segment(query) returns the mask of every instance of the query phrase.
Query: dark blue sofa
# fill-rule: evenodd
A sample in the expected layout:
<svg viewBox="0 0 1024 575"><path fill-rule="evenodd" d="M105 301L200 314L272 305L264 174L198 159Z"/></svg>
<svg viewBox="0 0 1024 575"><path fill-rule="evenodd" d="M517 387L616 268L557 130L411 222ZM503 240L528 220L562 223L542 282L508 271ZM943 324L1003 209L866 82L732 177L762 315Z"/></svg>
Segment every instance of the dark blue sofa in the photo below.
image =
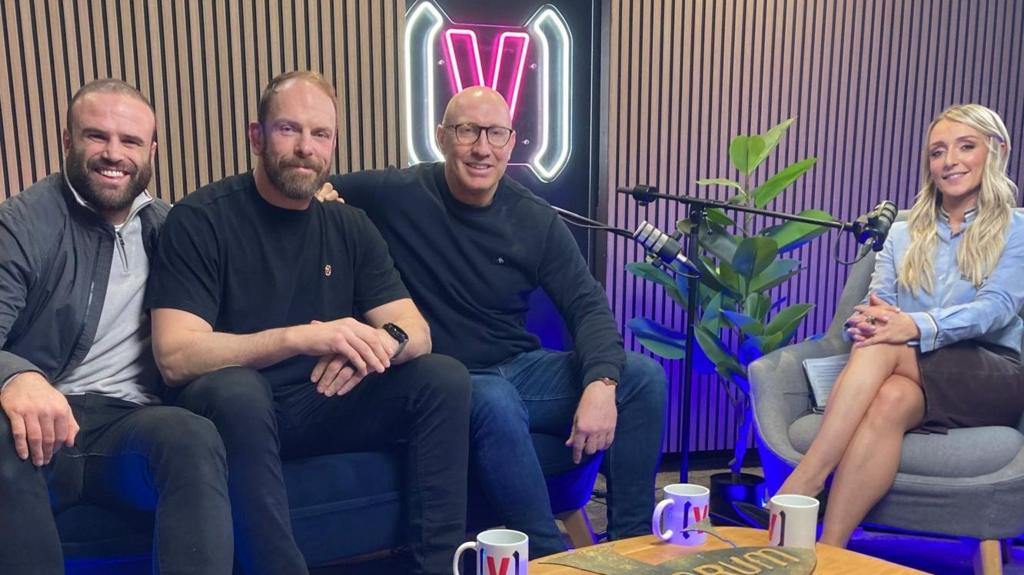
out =
<svg viewBox="0 0 1024 575"><path fill-rule="evenodd" d="M401 547L403 543L402 458L397 452L365 452L314 457L286 462L284 468L295 538L309 565L319 566L379 551ZM68 575L139 575L149 573L153 516L148 513L117 512L90 505L80 505L63 511L57 515ZM601 458L597 456L577 466L572 463L570 450L563 445L565 438L536 434L533 440L546 475L554 513L575 526L585 519L580 511L589 499ZM494 525L495 521L478 489L471 487L469 519L471 528L482 528ZM574 543L578 546L589 542L577 531Z"/></svg>

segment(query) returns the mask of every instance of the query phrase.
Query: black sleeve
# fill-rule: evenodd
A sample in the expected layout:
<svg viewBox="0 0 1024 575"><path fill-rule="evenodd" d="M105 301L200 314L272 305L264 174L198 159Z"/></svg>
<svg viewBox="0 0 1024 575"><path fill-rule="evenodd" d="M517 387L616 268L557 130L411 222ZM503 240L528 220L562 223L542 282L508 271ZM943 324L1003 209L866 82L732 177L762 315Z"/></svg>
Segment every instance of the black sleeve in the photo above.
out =
<svg viewBox="0 0 1024 575"><path fill-rule="evenodd" d="M559 310L573 338L576 352L580 360L584 385L602 377L609 377L619 382L625 362L625 353L622 339L610 310L603 288L591 274L575 240L562 220L556 217L551 220L542 250L543 256L539 270L540 284Z"/></svg>
<svg viewBox="0 0 1024 575"><path fill-rule="evenodd" d="M377 229L364 214L359 213L353 218L358 224L352 227L356 230L358 247L355 264L354 307L362 313L398 299L409 298L409 293L403 283L390 255L385 241Z"/></svg>
<svg viewBox="0 0 1024 575"><path fill-rule="evenodd" d="M329 177L329 181L346 203L363 210L372 216L377 210L376 201L378 197L377 191L381 188L383 171L358 171L343 175L334 175Z"/></svg>
<svg viewBox="0 0 1024 575"><path fill-rule="evenodd" d="M217 320L222 289L220 282L220 262L217 238L213 225L201 210L189 204L179 204L170 210L158 240L147 291L147 308L173 308L197 315L213 326Z"/></svg>
<svg viewBox="0 0 1024 575"><path fill-rule="evenodd" d="M15 229L25 232L25 227L16 222L11 210L0 212L0 387L11 377L26 371L42 372L39 368L24 358L3 350L6 345L8 334L24 308L30 283L32 265L30 255L33 250L28 233L16 233Z"/></svg>

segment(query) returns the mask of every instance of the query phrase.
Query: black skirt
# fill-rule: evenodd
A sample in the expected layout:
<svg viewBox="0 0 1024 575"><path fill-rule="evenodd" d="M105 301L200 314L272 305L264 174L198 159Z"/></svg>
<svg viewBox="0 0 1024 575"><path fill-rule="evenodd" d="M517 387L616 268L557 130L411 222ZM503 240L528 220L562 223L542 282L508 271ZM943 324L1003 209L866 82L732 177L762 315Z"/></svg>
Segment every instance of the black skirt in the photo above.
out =
<svg viewBox="0 0 1024 575"><path fill-rule="evenodd" d="M947 429L996 425L1017 427L1024 412L1024 372L1019 353L1004 347L971 340L957 343L926 353L918 353L918 363L925 400L925 414L922 424L916 431L945 433Z"/></svg>

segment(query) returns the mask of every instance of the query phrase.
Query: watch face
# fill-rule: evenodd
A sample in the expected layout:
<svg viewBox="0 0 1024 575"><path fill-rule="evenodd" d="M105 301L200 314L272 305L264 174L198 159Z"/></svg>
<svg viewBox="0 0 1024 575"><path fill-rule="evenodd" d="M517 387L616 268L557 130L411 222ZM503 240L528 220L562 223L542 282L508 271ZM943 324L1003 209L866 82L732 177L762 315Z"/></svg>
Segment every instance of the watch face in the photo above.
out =
<svg viewBox="0 0 1024 575"><path fill-rule="evenodd" d="M400 327L395 324L391 323L387 323L382 326L384 330L396 340L400 343L405 343L408 339L407 334Z"/></svg>

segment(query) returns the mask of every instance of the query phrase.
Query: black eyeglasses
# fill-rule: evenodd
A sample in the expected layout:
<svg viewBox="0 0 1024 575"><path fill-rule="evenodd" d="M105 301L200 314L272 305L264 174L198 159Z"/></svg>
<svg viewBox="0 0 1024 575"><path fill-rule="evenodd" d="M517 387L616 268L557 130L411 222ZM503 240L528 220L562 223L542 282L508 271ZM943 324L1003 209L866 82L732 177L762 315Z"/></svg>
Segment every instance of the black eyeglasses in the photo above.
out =
<svg viewBox="0 0 1024 575"><path fill-rule="evenodd" d="M504 147L510 140L513 130L509 128L501 126L479 126L475 124L466 123L451 125L443 125L444 128L454 130L457 140L460 144L469 145L475 144L479 140L481 132L486 132L488 142L491 146L499 148Z"/></svg>

